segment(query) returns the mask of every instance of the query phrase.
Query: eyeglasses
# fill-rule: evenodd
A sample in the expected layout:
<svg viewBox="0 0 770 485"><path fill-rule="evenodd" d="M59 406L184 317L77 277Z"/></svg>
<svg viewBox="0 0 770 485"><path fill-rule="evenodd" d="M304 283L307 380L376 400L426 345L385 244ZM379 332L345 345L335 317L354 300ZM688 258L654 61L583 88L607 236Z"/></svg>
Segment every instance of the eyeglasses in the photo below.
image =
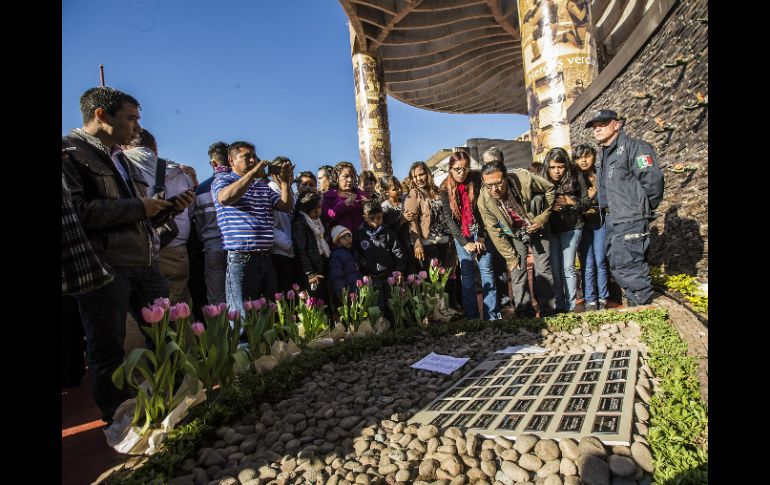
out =
<svg viewBox="0 0 770 485"><path fill-rule="evenodd" d="M505 180L500 180L502 181L491 183L484 183L483 185L488 189L494 189L492 188L500 189L504 186L505 182Z"/></svg>
<svg viewBox="0 0 770 485"><path fill-rule="evenodd" d="M461 174L469 171L470 169L466 167L464 168L452 168L451 170L458 174Z"/></svg>

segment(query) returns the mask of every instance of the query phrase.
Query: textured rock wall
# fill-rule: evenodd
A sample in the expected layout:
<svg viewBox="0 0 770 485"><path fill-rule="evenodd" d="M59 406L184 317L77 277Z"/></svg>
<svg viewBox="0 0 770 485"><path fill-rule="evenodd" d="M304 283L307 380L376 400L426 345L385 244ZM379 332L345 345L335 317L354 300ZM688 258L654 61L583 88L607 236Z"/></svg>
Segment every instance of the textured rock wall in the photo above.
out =
<svg viewBox="0 0 770 485"><path fill-rule="evenodd" d="M664 264L668 274L688 273L708 280L708 12L706 0L684 0L674 7L665 21L625 69L571 124L572 147L580 143L595 144L591 132L583 128L586 122L597 109L612 108L627 119L624 130L631 136L643 139L654 147L665 175L665 197L658 209L659 216L651 225L650 263L656 265ZM707 99L697 106L697 92ZM687 64L671 67L678 59Z"/></svg>

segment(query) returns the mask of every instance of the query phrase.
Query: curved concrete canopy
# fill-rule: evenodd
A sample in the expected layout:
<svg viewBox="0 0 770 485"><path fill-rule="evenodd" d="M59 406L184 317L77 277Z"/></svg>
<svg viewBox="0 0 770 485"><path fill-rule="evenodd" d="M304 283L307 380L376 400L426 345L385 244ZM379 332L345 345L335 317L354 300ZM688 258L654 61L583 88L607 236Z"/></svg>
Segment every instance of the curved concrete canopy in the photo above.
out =
<svg viewBox="0 0 770 485"><path fill-rule="evenodd" d="M350 21L360 50L378 53L383 63L387 93L401 101L419 108L449 113L527 113L520 39L517 0L339 0ZM640 0L591 0L593 21L596 27L596 38L611 56L617 52L646 12L648 2Z"/></svg>

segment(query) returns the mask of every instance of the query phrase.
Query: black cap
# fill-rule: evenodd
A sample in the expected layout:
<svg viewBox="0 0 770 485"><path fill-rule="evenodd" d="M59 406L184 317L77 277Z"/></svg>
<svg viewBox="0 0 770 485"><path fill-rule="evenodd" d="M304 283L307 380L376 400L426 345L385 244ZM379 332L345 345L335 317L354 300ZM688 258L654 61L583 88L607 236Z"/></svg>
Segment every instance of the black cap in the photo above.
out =
<svg viewBox="0 0 770 485"><path fill-rule="evenodd" d="M619 119L618 115L615 111L606 109L602 109L594 113L594 117L586 123L585 128L591 128L594 123L602 121L613 120L617 120Z"/></svg>

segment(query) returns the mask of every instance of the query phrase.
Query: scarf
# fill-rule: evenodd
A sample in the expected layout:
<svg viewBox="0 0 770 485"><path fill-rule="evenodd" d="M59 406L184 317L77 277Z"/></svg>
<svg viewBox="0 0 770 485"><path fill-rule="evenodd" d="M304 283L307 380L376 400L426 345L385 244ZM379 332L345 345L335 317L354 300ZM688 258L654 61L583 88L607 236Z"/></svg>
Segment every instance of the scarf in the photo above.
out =
<svg viewBox="0 0 770 485"><path fill-rule="evenodd" d="M470 227L474 221L473 215L469 198L469 194L465 185L463 184L458 184L457 189L460 194L461 204L461 225L462 233L465 238L471 238Z"/></svg>
<svg viewBox="0 0 770 485"><path fill-rule="evenodd" d="M328 258L330 255L330 249L324 237L324 228L320 220L315 220L311 218L304 212L301 211L299 212L308 224L315 236L318 248L322 256L326 256Z"/></svg>

